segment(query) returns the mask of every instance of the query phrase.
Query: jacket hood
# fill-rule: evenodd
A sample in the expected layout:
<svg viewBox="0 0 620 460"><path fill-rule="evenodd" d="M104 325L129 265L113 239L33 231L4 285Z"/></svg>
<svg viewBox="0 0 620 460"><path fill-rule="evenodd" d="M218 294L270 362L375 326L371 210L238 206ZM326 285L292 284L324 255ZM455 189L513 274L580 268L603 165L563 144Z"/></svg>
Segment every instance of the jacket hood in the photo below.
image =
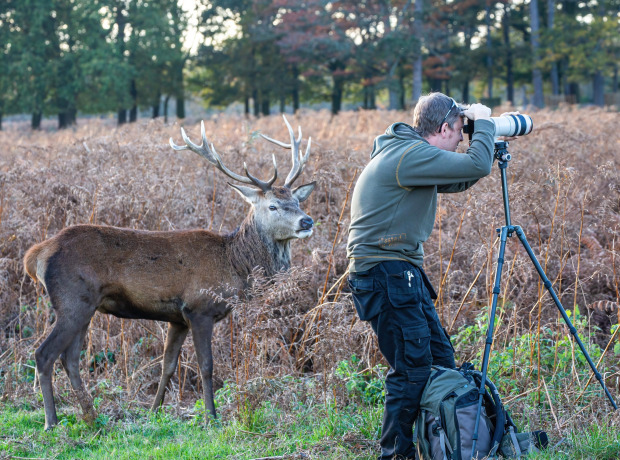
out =
<svg viewBox="0 0 620 460"><path fill-rule="evenodd" d="M412 141L425 140L414 129L414 128L407 124L402 122L398 122L389 126L384 134L375 138L373 145L373 149L370 155L371 158L373 158L389 145L396 141Z"/></svg>

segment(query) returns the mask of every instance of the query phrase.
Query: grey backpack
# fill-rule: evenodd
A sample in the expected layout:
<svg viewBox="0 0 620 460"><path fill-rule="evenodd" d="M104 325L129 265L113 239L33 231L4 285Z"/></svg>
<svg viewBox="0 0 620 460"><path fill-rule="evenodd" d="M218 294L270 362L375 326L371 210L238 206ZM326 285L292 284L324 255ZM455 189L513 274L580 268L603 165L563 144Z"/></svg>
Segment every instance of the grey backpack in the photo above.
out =
<svg viewBox="0 0 620 460"><path fill-rule="evenodd" d="M547 435L543 432L519 433L509 415L505 410L495 386L487 379L486 383L487 391L484 396L476 446L476 452L472 454L472 440L478 404L478 390L482 377L480 372L474 370L472 364L466 363L459 369L450 369L434 366L422 396L420 411L416 424L416 432L418 455L425 460L468 460L472 458L516 458L531 452L536 452L547 445Z"/></svg>

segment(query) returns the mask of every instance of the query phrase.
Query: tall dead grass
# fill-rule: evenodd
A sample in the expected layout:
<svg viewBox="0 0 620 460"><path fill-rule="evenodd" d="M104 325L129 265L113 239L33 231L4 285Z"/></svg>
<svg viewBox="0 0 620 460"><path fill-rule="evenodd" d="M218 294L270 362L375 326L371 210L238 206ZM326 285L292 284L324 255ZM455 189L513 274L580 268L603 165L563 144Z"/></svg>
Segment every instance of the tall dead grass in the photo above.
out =
<svg viewBox="0 0 620 460"><path fill-rule="evenodd" d="M0 136L0 368L8 399L32 394L33 352L53 327L54 316L45 293L24 276L21 261L26 248L73 224L92 223L153 230L200 228L229 233L243 220L247 207L227 185L225 178L192 152L173 152L166 142L170 136L180 142L179 125L145 120L118 128L105 121L81 122L75 129L58 132L31 132L20 126L6 125ZM216 388L228 381L239 384L282 375L315 375L321 383L314 391L344 403L348 396L341 386L331 385L335 364L355 353L369 368L381 360L370 328L356 317L344 280L350 187L368 159L373 139L394 121L410 121L408 113L377 111L346 112L332 118L327 112L300 112L292 121L313 139L310 161L298 183L318 180L318 186L303 208L317 223L313 237L293 244L293 269L272 283L256 282L252 301L234 306L234 313L216 327L214 346ZM533 133L510 144L513 159L508 170L513 224L521 225L565 306L594 310L603 331L592 334L599 344L607 345L610 323L618 323L620 268L620 205L618 112L565 108L561 110L535 112ZM425 246L425 269L439 292L437 311L451 333L470 323L490 302L497 253L496 229L504 223L499 174L495 166L491 175L466 193L441 196L435 231ZM158 322L124 320L97 314L91 323L82 370L89 388L113 405L112 388L123 387L123 400L149 405L157 387L166 326ZM501 296L515 306L502 312L495 340L505 348L513 335L550 330L557 336L568 333L525 253L515 238L509 240ZM258 132L286 140L287 134L280 116L249 120L232 116L218 116L205 121L207 135L230 168L240 172L245 161L254 175L268 176L273 152L283 173L289 166L289 155L257 137ZM177 407L191 406L201 393L191 337L185 345L166 400ZM60 399L69 398L68 379L60 372L55 383ZM200 136L197 119L184 122L191 139ZM286 398L286 392L262 390L254 398ZM618 396L617 364L610 363L616 377L607 381ZM569 396L557 410L571 413ZM587 413L595 414L607 404L602 400ZM457 350L457 358L467 358L471 350Z"/></svg>

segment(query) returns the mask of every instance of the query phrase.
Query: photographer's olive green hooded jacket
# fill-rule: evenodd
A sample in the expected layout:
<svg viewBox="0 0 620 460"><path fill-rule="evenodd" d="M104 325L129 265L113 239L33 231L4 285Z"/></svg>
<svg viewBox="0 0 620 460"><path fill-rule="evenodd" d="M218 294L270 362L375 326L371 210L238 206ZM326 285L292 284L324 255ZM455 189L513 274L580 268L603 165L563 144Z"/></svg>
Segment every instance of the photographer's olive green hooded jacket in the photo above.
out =
<svg viewBox="0 0 620 460"><path fill-rule="evenodd" d="M423 262L423 244L431 233L434 224L437 202L437 193L451 193L464 191L481 178L489 174L493 163L494 125L488 119L475 122L475 132L470 146L465 154L442 150L431 145L410 126L404 123L396 123L390 126L385 133L375 139L370 161L359 177L352 196L350 225L347 252L350 262L349 269L352 273L365 271L380 262L390 260L404 260L421 267Z"/></svg>

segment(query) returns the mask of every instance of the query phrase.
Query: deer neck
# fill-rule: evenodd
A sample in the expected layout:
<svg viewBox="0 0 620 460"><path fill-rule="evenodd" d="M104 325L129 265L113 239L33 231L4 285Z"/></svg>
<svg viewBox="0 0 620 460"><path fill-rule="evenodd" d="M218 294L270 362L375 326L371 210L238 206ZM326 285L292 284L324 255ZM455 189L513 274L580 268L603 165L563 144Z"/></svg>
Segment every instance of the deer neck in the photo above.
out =
<svg viewBox="0 0 620 460"><path fill-rule="evenodd" d="M241 225L231 236L229 247L231 262L238 274L244 279L257 267L263 268L266 276L271 276L280 271L289 269L291 257L290 240L279 241L270 238L264 230L257 223L253 214L248 215Z"/></svg>

